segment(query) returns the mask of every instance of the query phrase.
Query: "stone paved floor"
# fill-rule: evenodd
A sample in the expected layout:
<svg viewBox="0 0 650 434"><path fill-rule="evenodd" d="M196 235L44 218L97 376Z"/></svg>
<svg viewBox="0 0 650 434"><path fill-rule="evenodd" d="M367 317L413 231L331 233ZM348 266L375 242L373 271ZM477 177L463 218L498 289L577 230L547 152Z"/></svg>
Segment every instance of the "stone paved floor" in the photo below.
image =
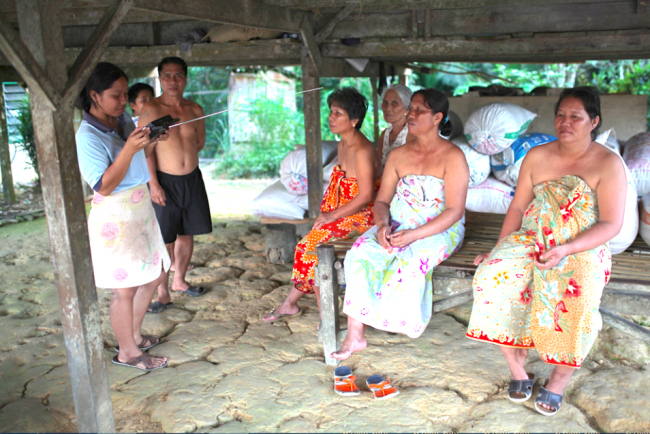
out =
<svg viewBox="0 0 650 434"><path fill-rule="evenodd" d="M317 338L318 311L313 296L304 300L304 315L276 325L262 324L259 316L279 304L289 291L290 266L267 265L263 255L263 229L257 223L232 221L217 226L212 235L199 237L193 259L196 268L189 274L192 283L210 287L209 293L197 299L173 294L174 308L145 318L145 332L163 337L163 343L149 352L169 357L169 368L149 373L108 364L115 418L119 432L336 432L370 432L435 431L446 432L523 431L549 432L650 431L650 347L606 326L583 369L577 371L566 393L565 403L556 418L543 417L534 411L531 402L515 405L506 399L508 372L497 347L463 338L471 306L465 305L434 317L423 335L417 340L370 330L368 349L345 362L356 373L362 393L359 397L340 397L332 392L332 368L325 365ZM0 232L0 351L0 430L13 432L76 431L76 424L49 251L43 220L3 228ZM374 374L389 377L402 394L389 401L374 401L364 384L367 376ZM115 344L108 318L109 290L99 290L107 362ZM532 354L527 367L543 378L551 370Z"/></svg>

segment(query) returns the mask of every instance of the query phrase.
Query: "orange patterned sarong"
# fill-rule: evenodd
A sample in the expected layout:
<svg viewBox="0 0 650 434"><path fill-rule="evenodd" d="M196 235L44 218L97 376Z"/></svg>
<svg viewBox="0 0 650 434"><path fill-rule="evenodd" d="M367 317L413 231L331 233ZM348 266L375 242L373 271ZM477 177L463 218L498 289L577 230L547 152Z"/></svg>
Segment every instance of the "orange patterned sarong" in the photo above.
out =
<svg viewBox="0 0 650 434"><path fill-rule="evenodd" d="M317 264L316 246L325 242L355 238L369 230L374 224L372 208L374 204L374 199L365 207L356 213L339 219L331 223L324 225L317 229L313 229L298 243L295 253L292 280L298 290L310 294L314 293L314 268ZM326 213L336 210L350 201L359 193L357 178L345 178L345 173L337 164L332 172L329 185L325 193L321 206L321 212ZM374 196L379 189L381 178L376 178Z"/></svg>

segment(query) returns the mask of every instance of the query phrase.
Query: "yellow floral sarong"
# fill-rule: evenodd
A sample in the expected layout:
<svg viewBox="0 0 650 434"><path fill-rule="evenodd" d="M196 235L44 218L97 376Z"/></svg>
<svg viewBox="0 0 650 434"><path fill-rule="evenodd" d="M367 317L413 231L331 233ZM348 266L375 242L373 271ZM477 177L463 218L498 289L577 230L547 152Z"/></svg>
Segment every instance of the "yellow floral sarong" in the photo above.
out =
<svg viewBox="0 0 650 434"><path fill-rule="evenodd" d="M524 215L521 229L504 238L478 268L473 281L474 303L467 334L469 338L517 348L536 348L540 357L547 363L579 368L591 348L602 325L602 321L598 310L603 289L609 280L611 265L611 255L607 244L563 258L557 266L549 270L540 270L534 266L534 259L553 246L565 244L598 222L598 207L596 193L579 177L568 175L554 181L544 182L534 187L535 198Z"/></svg>

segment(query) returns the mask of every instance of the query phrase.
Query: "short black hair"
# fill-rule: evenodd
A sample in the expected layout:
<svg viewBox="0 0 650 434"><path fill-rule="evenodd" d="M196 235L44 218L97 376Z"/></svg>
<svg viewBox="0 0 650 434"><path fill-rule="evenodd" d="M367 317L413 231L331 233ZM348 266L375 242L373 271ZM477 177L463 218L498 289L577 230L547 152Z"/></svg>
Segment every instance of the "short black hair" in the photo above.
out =
<svg viewBox="0 0 650 434"><path fill-rule="evenodd" d="M563 90L554 108L554 114L557 115L561 102L568 97L572 97L581 100L585 109L592 121L598 116L599 120L598 125L591 131L592 140L597 137L599 128L602 124L602 119L600 99L598 93L594 88L586 87L577 87L573 88L568 88Z"/></svg>
<svg viewBox="0 0 650 434"><path fill-rule="evenodd" d="M113 83L119 79L124 78L128 81L127 75L120 68L113 64L106 62L99 62L94 69L77 99L75 105L81 110L88 112L92 106L93 102L90 96L90 91L94 91L99 94L112 87Z"/></svg>
<svg viewBox="0 0 650 434"><path fill-rule="evenodd" d="M358 123L354 126L358 130L360 130L366 115L369 105L367 99L353 87L343 87L332 92L327 99L328 107L331 107L334 102L338 103L348 114L350 120L358 119Z"/></svg>
<svg viewBox="0 0 650 434"><path fill-rule="evenodd" d="M145 83L135 83L129 88L128 93L128 102L131 104L135 103L138 96L141 91L150 91L155 97L155 93L153 87Z"/></svg>
<svg viewBox="0 0 650 434"><path fill-rule="evenodd" d="M158 65L158 71L159 77L161 73L164 65L169 64L176 64L181 66L185 75L187 76L188 68L186 63L182 58L178 57L166 57L162 59Z"/></svg>
<svg viewBox="0 0 650 434"><path fill-rule="evenodd" d="M453 126L448 116L449 110L449 101L444 93L436 89L430 88L425 88L412 93L411 102L416 95L422 95L424 99L424 106L432 110L433 114L442 113L443 118L440 124L439 131L442 136L449 137L453 131Z"/></svg>

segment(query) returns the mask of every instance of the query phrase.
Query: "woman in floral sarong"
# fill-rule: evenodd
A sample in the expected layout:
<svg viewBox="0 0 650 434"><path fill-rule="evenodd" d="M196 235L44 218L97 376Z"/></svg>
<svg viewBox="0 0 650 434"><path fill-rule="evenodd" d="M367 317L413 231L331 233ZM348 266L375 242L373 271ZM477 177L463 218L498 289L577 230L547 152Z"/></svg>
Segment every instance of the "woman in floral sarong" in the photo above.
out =
<svg viewBox="0 0 650 434"><path fill-rule="evenodd" d="M499 345L511 371L510 399L518 403L530 398L535 379L524 367L529 348L535 348L542 360L556 366L540 391L535 407L540 413L551 416L559 410L564 390L575 368L579 368L592 346L601 327L601 318L598 310L603 289L609 278L611 263L608 241L618 234L622 224L625 201L626 176L619 156L593 140L602 120L598 95L589 89L577 88L564 90L555 108L555 127L558 140L532 149L523 162L514 198L506 216L497 247L490 253L477 256L475 263L479 266L474 278L474 304L467 337Z"/></svg>
<svg viewBox="0 0 650 434"><path fill-rule="evenodd" d="M369 326L386 331L403 333L413 338L420 336L428 324L432 311L432 272L435 267L459 248L464 236L464 206L469 180L469 169L462 151L450 142L441 137L439 132L446 135L451 134L451 125L447 117L449 102L443 93L433 89L424 89L413 94L408 115L408 128L414 139L391 152L386 165L381 188L374 207L376 225L357 240L345 258L346 288L344 311L348 316L348 334L340 349L331 355L335 359L347 359L354 352L361 351L366 347L365 332Z"/></svg>
<svg viewBox="0 0 650 434"><path fill-rule="evenodd" d="M372 210L373 202L380 185L382 170L381 161L374 146L360 131L368 106L367 99L351 86L335 91L328 96L328 104L330 108L329 123L331 131L341 137L338 147L339 165L335 167L321 205L321 214L315 221L313 228L298 244L296 248L292 278L294 284L290 293L282 304L277 308L263 316L261 320L271 322L298 314L300 309L296 302L305 294L316 294L320 310L319 288L315 286L314 269L317 264L316 246L329 241L342 240L357 237L371 228L374 223Z"/></svg>

